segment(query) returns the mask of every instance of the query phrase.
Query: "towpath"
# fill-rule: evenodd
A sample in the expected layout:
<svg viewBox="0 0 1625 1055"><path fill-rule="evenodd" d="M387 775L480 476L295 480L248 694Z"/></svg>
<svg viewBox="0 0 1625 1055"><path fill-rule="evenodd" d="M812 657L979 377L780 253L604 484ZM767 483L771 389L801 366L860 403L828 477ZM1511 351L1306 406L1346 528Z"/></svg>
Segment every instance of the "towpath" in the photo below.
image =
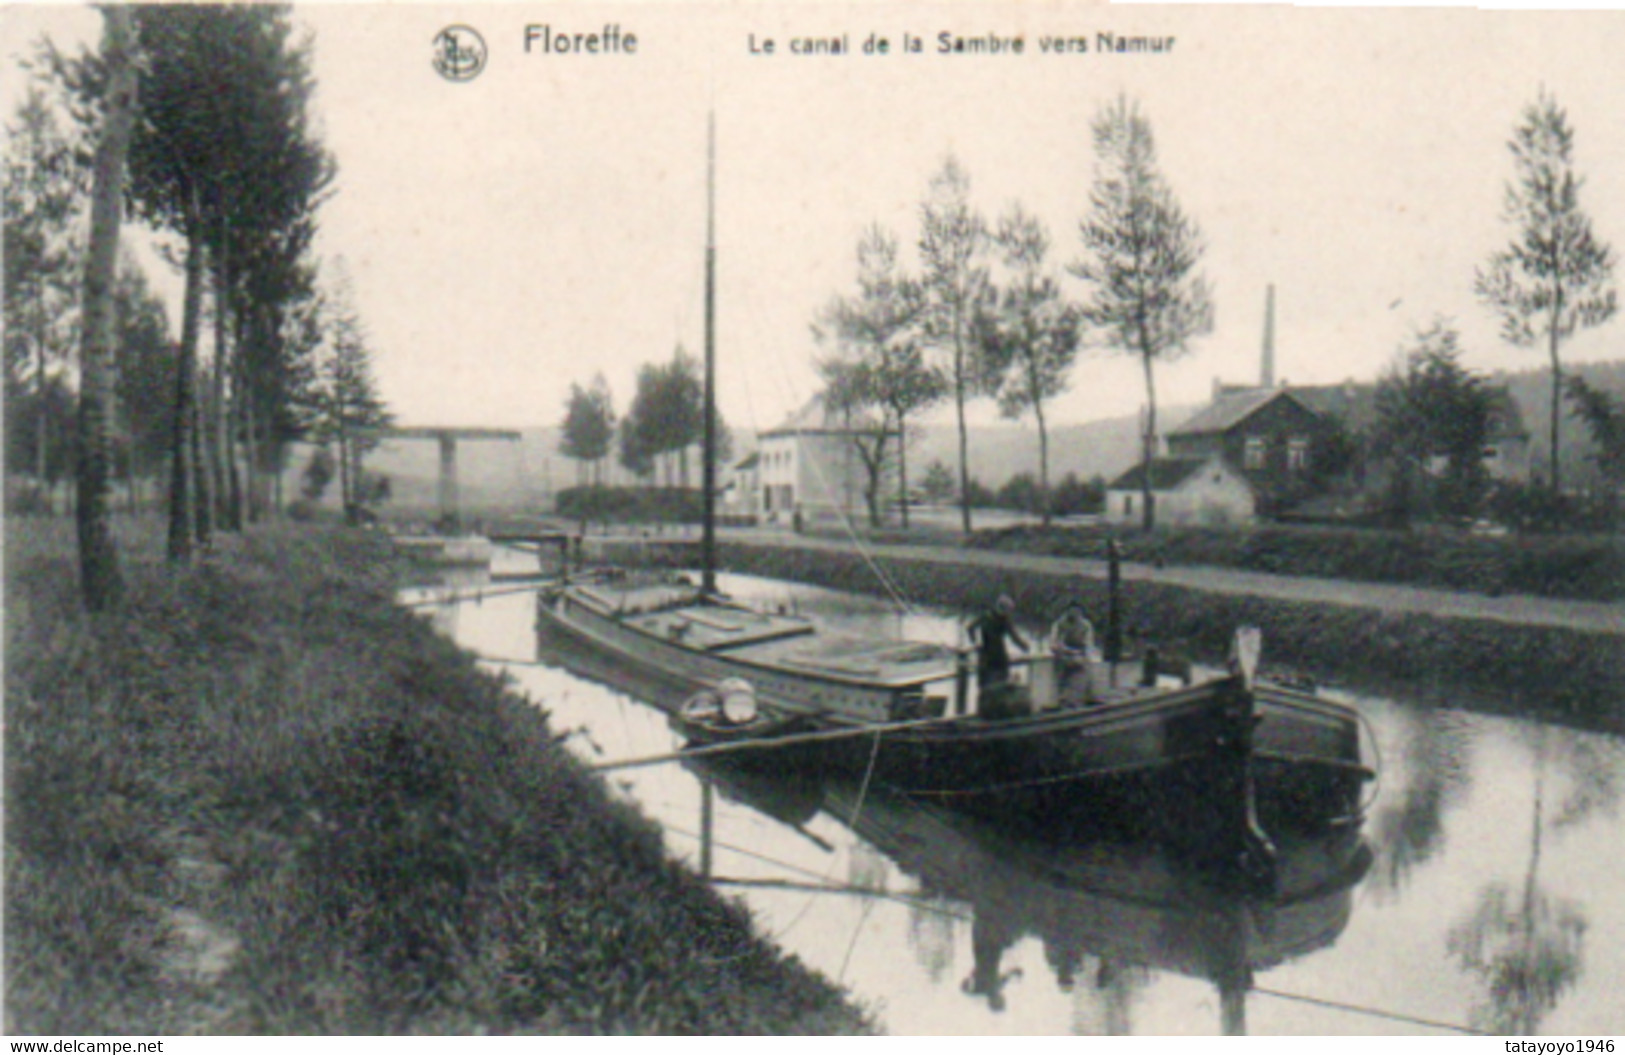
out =
<svg viewBox="0 0 1625 1055"><path fill-rule="evenodd" d="M1123 563L1123 581L1154 582L1218 594L1241 595L1453 618L1483 620L1516 625L1567 629L1625 636L1625 604L1577 601L1522 595L1490 595L1430 588L1288 576L1206 566L1172 566L1157 568L1145 564ZM943 544L912 544L866 544L866 551L878 558L920 561L948 566L998 568L1063 576L1080 575L1104 581L1108 574L1104 560L1004 553ZM789 535L780 532L734 529L723 533L727 540L761 547L798 548L851 552L854 545L848 540Z"/></svg>

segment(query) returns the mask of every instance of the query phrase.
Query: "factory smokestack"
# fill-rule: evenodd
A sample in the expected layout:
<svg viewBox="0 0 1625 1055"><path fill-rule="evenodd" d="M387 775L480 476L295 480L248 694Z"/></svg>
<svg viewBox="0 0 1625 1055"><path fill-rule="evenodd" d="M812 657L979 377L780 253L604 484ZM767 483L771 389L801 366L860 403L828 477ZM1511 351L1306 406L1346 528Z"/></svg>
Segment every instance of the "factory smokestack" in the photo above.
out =
<svg viewBox="0 0 1625 1055"><path fill-rule="evenodd" d="M1267 288L1262 350L1262 356L1260 386L1266 390L1275 387L1275 287L1271 283Z"/></svg>

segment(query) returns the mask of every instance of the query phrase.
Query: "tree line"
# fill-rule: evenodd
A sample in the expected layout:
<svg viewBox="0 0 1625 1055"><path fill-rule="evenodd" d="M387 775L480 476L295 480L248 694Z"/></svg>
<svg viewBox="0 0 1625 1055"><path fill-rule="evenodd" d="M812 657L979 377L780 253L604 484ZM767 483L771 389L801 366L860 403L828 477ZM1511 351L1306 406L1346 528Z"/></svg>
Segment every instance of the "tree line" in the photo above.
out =
<svg viewBox="0 0 1625 1055"><path fill-rule="evenodd" d="M1135 102L1121 95L1100 109L1091 127L1096 165L1074 260L1063 267L1051 262L1052 239L1044 224L1015 203L992 225L969 204L970 177L951 155L933 177L919 211L916 274L904 270L896 235L875 224L865 230L858 244L856 289L832 300L813 322L826 405L844 418L867 477L865 493L872 522L881 520L880 481L894 464L898 507L907 527L909 424L922 412L951 399L959 428L958 493L963 528L969 532L976 488L969 476L964 405L974 398L993 397L1005 418L1033 417L1040 441L1035 506L1047 524L1051 514L1046 404L1069 389L1079 354L1094 348L1133 356L1141 363L1145 396L1140 462L1148 467L1158 446L1155 364L1181 358L1214 324L1211 287L1199 269L1205 246L1199 225L1184 212L1159 169L1151 123ZM1562 372L1561 347L1577 330L1606 322L1618 307L1611 277L1617 256L1596 234L1578 199L1584 181L1573 168L1573 129L1555 99L1544 93L1525 109L1509 143L1515 174L1506 189L1504 214L1514 237L1475 274L1474 289L1512 344L1545 348L1552 369L1551 453L1543 485L1556 500L1563 495L1559 431L1566 398L1599 446L1598 467L1616 489L1625 487L1625 460L1616 438L1625 410L1618 399ZM1375 424L1364 446L1392 468L1390 499L1408 511L1425 479L1437 506L1456 513L1477 509L1487 490L1484 450L1505 397L1463 364L1458 332L1444 320L1434 320L1389 363L1378 386ZM1142 476L1142 524L1154 527L1155 507L1148 470ZM1077 295L1059 284L1063 270L1079 282Z"/></svg>
<svg viewBox="0 0 1625 1055"><path fill-rule="evenodd" d="M703 440L704 394L700 363L679 344L668 361L642 364L637 373L635 391L624 416L617 416L612 393L604 376L598 373L586 388L573 382L566 403L558 451L577 462L577 486L602 486L612 453L620 466L646 485L658 483L673 488L690 487L691 453ZM718 462L726 462L730 456L731 436L718 414Z"/></svg>
<svg viewBox="0 0 1625 1055"><path fill-rule="evenodd" d="M1507 144L1514 173L1504 190L1503 220L1513 229L1510 241L1474 273L1475 296L1497 317L1503 338L1513 345L1545 350L1550 370L1550 448L1538 495L1529 489L1505 489L1502 512L1523 521L1573 521L1578 513L1564 485L1561 432L1566 405L1589 432L1597 449L1591 460L1611 493L1604 505L1612 507L1625 487L1624 401L1563 370L1561 346L1580 330L1607 322L1618 309L1612 274L1618 256L1596 233L1578 198L1585 181L1574 168L1574 129L1555 99L1543 91L1524 111ZM1505 415L1509 396L1464 364L1459 332L1449 321L1438 317L1396 354L1379 379L1370 448L1391 470L1386 499L1390 516L1403 522L1419 511L1475 517L1491 496L1484 456L1498 418Z"/></svg>
<svg viewBox="0 0 1625 1055"><path fill-rule="evenodd" d="M1182 358L1214 324L1211 286L1199 269L1206 245L1199 225L1185 213L1160 170L1151 122L1135 101L1121 95L1100 108L1090 127L1096 162L1071 261L1061 262L1046 224L1015 202L991 224L970 202L971 177L952 155L932 177L919 207L914 268L907 267L898 235L878 224L868 225L857 244L855 288L831 299L812 321L824 405L844 426L865 477L864 496L872 523L882 521L887 479L895 480L895 503L906 528L910 507L909 440L920 415L951 401L958 431L957 498L965 531L986 491L969 477L966 403L991 397L1007 419L1032 418L1039 436L1037 474L1021 502L1048 522L1053 513L1047 408L1071 386L1080 356L1090 349L1129 355L1141 364L1145 396L1139 458L1147 467L1158 450L1156 364ZM1617 451L1617 423L1625 414L1617 398L1563 374L1560 348L1577 330L1607 321L1616 311L1613 250L1596 236L1578 198L1583 181L1573 166L1573 129L1556 101L1544 93L1525 109L1509 143L1514 165L1503 214L1514 235L1474 276L1474 289L1513 344L1544 347L1552 368L1552 449L1542 484L1554 498L1563 495L1559 432L1565 398L1599 445L1598 468L1617 487L1625 486L1625 457ZM1506 397L1464 364L1459 332L1438 318L1397 353L1381 373L1369 432L1346 440L1388 467L1388 500L1403 516L1425 507L1456 514L1478 510L1489 483L1482 456ZM643 367L628 415L617 423L604 378L571 390L561 448L597 483L617 436L620 463L642 479L682 458L699 437L698 378L681 348L671 363ZM1142 472L1142 524L1156 524L1150 472Z"/></svg>
<svg viewBox="0 0 1625 1055"><path fill-rule="evenodd" d="M350 506L362 496L361 457L390 419L372 378L370 349L346 279L324 271L313 250L320 206L331 193L337 165L312 128L312 40L297 29L284 5L155 5L106 6L100 48L69 55L43 42L30 88L10 124L4 188L7 454L33 476L33 501L50 508L52 488L72 464L84 590L91 608L116 600L121 582L107 521L111 478L121 474L134 501L138 478L163 479L170 559L184 562L220 531L236 531L280 508L282 471L294 440L336 447ZM154 230L163 259L183 275L180 333L172 336L163 303L119 237L126 216Z"/></svg>
<svg viewBox="0 0 1625 1055"><path fill-rule="evenodd" d="M1156 397L1154 365L1187 354L1193 340L1212 329L1210 288L1198 269L1205 245L1199 227L1183 212L1158 167L1152 126L1136 102L1121 96L1100 109L1091 128L1097 161L1087 211L1078 224L1079 251L1069 264L1055 261L1053 237L1044 222L1015 202L992 224L970 203L971 178L953 155L946 158L918 208L917 272L909 273L900 261L898 236L877 224L866 229L857 248L857 290L833 298L812 323L814 336L824 350L818 361L826 406L843 420L868 478L865 493L872 523L881 520L881 481L895 464L898 508L907 527L909 481L907 453L911 422L932 407L952 401L958 436L958 500L963 530L970 532L977 493L969 474L967 402L993 397L1002 415L1015 421L1031 416L1040 437L1036 497L1028 500L1047 524L1054 512L1050 479L1048 406L1070 388L1075 364L1085 348L1103 348L1135 356L1142 362L1148 411L1141 443L1143 461L1155 455ZM1083 295L1072 296L1061 284L1063 272L1079 281ZM1148 529L1154 515L1149 493L1143 507Z"/></svg>

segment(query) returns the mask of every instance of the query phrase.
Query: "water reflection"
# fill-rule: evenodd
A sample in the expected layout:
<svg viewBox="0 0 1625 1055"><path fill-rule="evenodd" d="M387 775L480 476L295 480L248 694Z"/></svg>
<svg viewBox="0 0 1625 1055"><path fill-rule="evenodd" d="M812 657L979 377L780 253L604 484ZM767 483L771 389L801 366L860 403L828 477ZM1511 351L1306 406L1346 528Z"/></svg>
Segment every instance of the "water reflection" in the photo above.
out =
<svg viewBox="0 0 1625 1055"><path fill-rule="evenodd" d="M1433 857L1443 844L1445 811L1466 796L1470 783L1471 729L1457 712L1442 710L1396 712L1388 724L1389 743L1384 752L1381 780L1398 783L1398 791L1376 812L1369 827L1376 856L1372 879L1375 891L1392 896L1403 889L1416 869Z"/></svg>
<svg viewBox="0 0 1625 1055"><path fill-rule="evenodd" d="M1469 916L1449 931L1447 947L1462 969L1477 978L1484 990L1472 1007L1471 1020L1476 1027L1503 1034L1535 1034L1546 1016L1581 977L1587 919L1581 907L1572 901L1552 898L1538 883L1545 821L1544 809L1549 739L1544 726L1532 729L1535 757L1528 862L1521 892L1515 894L1507 884L1498 882L1485 886ZM1571 819L1580 802L1604 802L1588 794L1566 802L1559 815Z"/></svg>
<svg viewBox="0 0 1625 1055"><path fill-rule="evenodd" d="M997 1013L1022 996L1016 983L1037 984L1005 959L1022 940L1037 939L1057 989L1074 995L1074 1023L1111 1033L1131 1033L1134 995L1149 983L1151 970L1170 971L1209 982L1219 995L1223 1031L1238 1034L1246 1030L1246 996L1255 974L1333 943L1349 921L1353 890L1370 865L1370 853L1357 831L1347 830L1281 847L1281 891L1267 898L1243 893L1239 877L1192 869L1154 844L1105 842L1061 847L1014 837L988 822L839 781L782 783L716 762L689 762L690 768L725 797L782 823L807 824L810 803L859 837L848 860L848 884L832 893L886 892L886 877L894 870L913 880L922 896L910 898L910 933L914 956L931 976L941 980L951 969L954 928L969 922L972 963L959 984L961 992Z"/></svg>
<svg viewBox="0 0 1625 1055"><path fill-rule="evenodd" d="M1399 691L1357 700L1382 750L1383 773L1365 830L1375 854L1368 878L1343 893L1254 906L1126 846L1057 856L1005 853L1010 840L925 821L883 825L888 813L850 789L839 795L817 786L792 791L771 818L716 788L713 868L721 889L744 900L768 937L876 1008L884 1028L900 1033L1167 1033L1227 1030L1287 1034L1417 1032L1426 1023L1597 1036L1625 1028L1616 990L1625 973L1625 877L1613 848L1625 842L1619 805L1625 779L1625 742L1615 735L1421 703ZM502 594L497 584L478 603L446 604L437 621L461 643L483 654L551 715L556 732L588 728L566 744L589 762L658 754L676 746L663 715L639 701L670 699L670 692L593 665L589 656L537 653L533 597ZM948 613L898 615L874 600L779 584L727 579L725 588L884 633L952 642L959 625ZM669 851L698 868L700 783L689 769L661 767L618 774L613 784L665 827ZM976 987L978 943L987 964L997 948L1000 1010ZM954 847L983 846L969 866L956 864ZM1294 868L1299 878L1326 866Z"/></svg>
<svg viewBox="0 0 1625 1055"><path fill-rule="evenodd" d="M1617 818L1625 774L1625 744L1616 739L1567 737L1542 746L1542 750L1552 752L1569 778L1570 788L1555 811L1552 822L1553 829L1562 832L1582 826L1596 814L1612 819Z"/></svg>

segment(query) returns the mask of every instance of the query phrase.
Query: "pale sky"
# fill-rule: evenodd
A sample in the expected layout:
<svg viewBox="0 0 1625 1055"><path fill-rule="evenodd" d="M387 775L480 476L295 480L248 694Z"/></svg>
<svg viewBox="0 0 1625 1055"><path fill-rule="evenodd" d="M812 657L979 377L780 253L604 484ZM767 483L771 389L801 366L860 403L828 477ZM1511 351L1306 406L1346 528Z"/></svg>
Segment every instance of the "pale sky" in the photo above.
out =
<svg viewBox="0 0 1625 1055"><path fill-rule="evenodd" d="M991 220L1015 199L1049 223L1057 268L1075 259L1093 166L1088 125L1099 107L1122 91L1139 100L1154 126L1166 179L1206 236L1205 273L1216 289L1217 327L1180 362L1158 367L1163 405L1205 400L1214 378L1255 379L1266 283L1277 285L1277 376L1299 384L1373 378L1408 335L1440 313L1460 325L1469 365L1486 370L1542 365L1544 353L1506 346L1471 290L1473 270L1511 235L1499 218L1511 161L1505 144L1522 108L1544 85L1570 113L1587 208L1600 236L1625 251L1625 14L1330 9L928 5L577 5L296 5L294 18L315 34L318 126L339 164L338 195L322 210L321 252L347 258L384 393L404 424L531 426L557 423L570 385L603 371L622 410L639 364L668 358L678 341L697 353L702 343L706 112L717 116L720 406L732 425L768 429L816 391L809 323L827 299L852 287L860 231L878 219L912 251L925 185L951 149L971 175L973 201ZM1100 352L1081 361L1051 420L1069 422L1136 412L1144 397L1134 362ZM526 23L585 33L613 24L639 38L636 55L524 54ZM97 17L79 8L6 9L8 118L16 54L49 23L67 40L97 32ZM431 68L431 40L451 22L478 28L491 51L487 69L470 83L448 83ZM791 37L846 33L857 48L872 31L891 39L891 56L802 57L786 53ZM1024 55L935 55L936 34L1024 36ZM1618 319L1568 345L1569 361L1625 358L1625 322ZM1174 36L1173 51L1158 55L1099 54L1098 34ZM1087 55L1042 54L1038 41L1047 34L1087 37ZM896 54L905 31L924 39L924 55ZM778 41L774 56L750 55L749 35Z"/></svg>

